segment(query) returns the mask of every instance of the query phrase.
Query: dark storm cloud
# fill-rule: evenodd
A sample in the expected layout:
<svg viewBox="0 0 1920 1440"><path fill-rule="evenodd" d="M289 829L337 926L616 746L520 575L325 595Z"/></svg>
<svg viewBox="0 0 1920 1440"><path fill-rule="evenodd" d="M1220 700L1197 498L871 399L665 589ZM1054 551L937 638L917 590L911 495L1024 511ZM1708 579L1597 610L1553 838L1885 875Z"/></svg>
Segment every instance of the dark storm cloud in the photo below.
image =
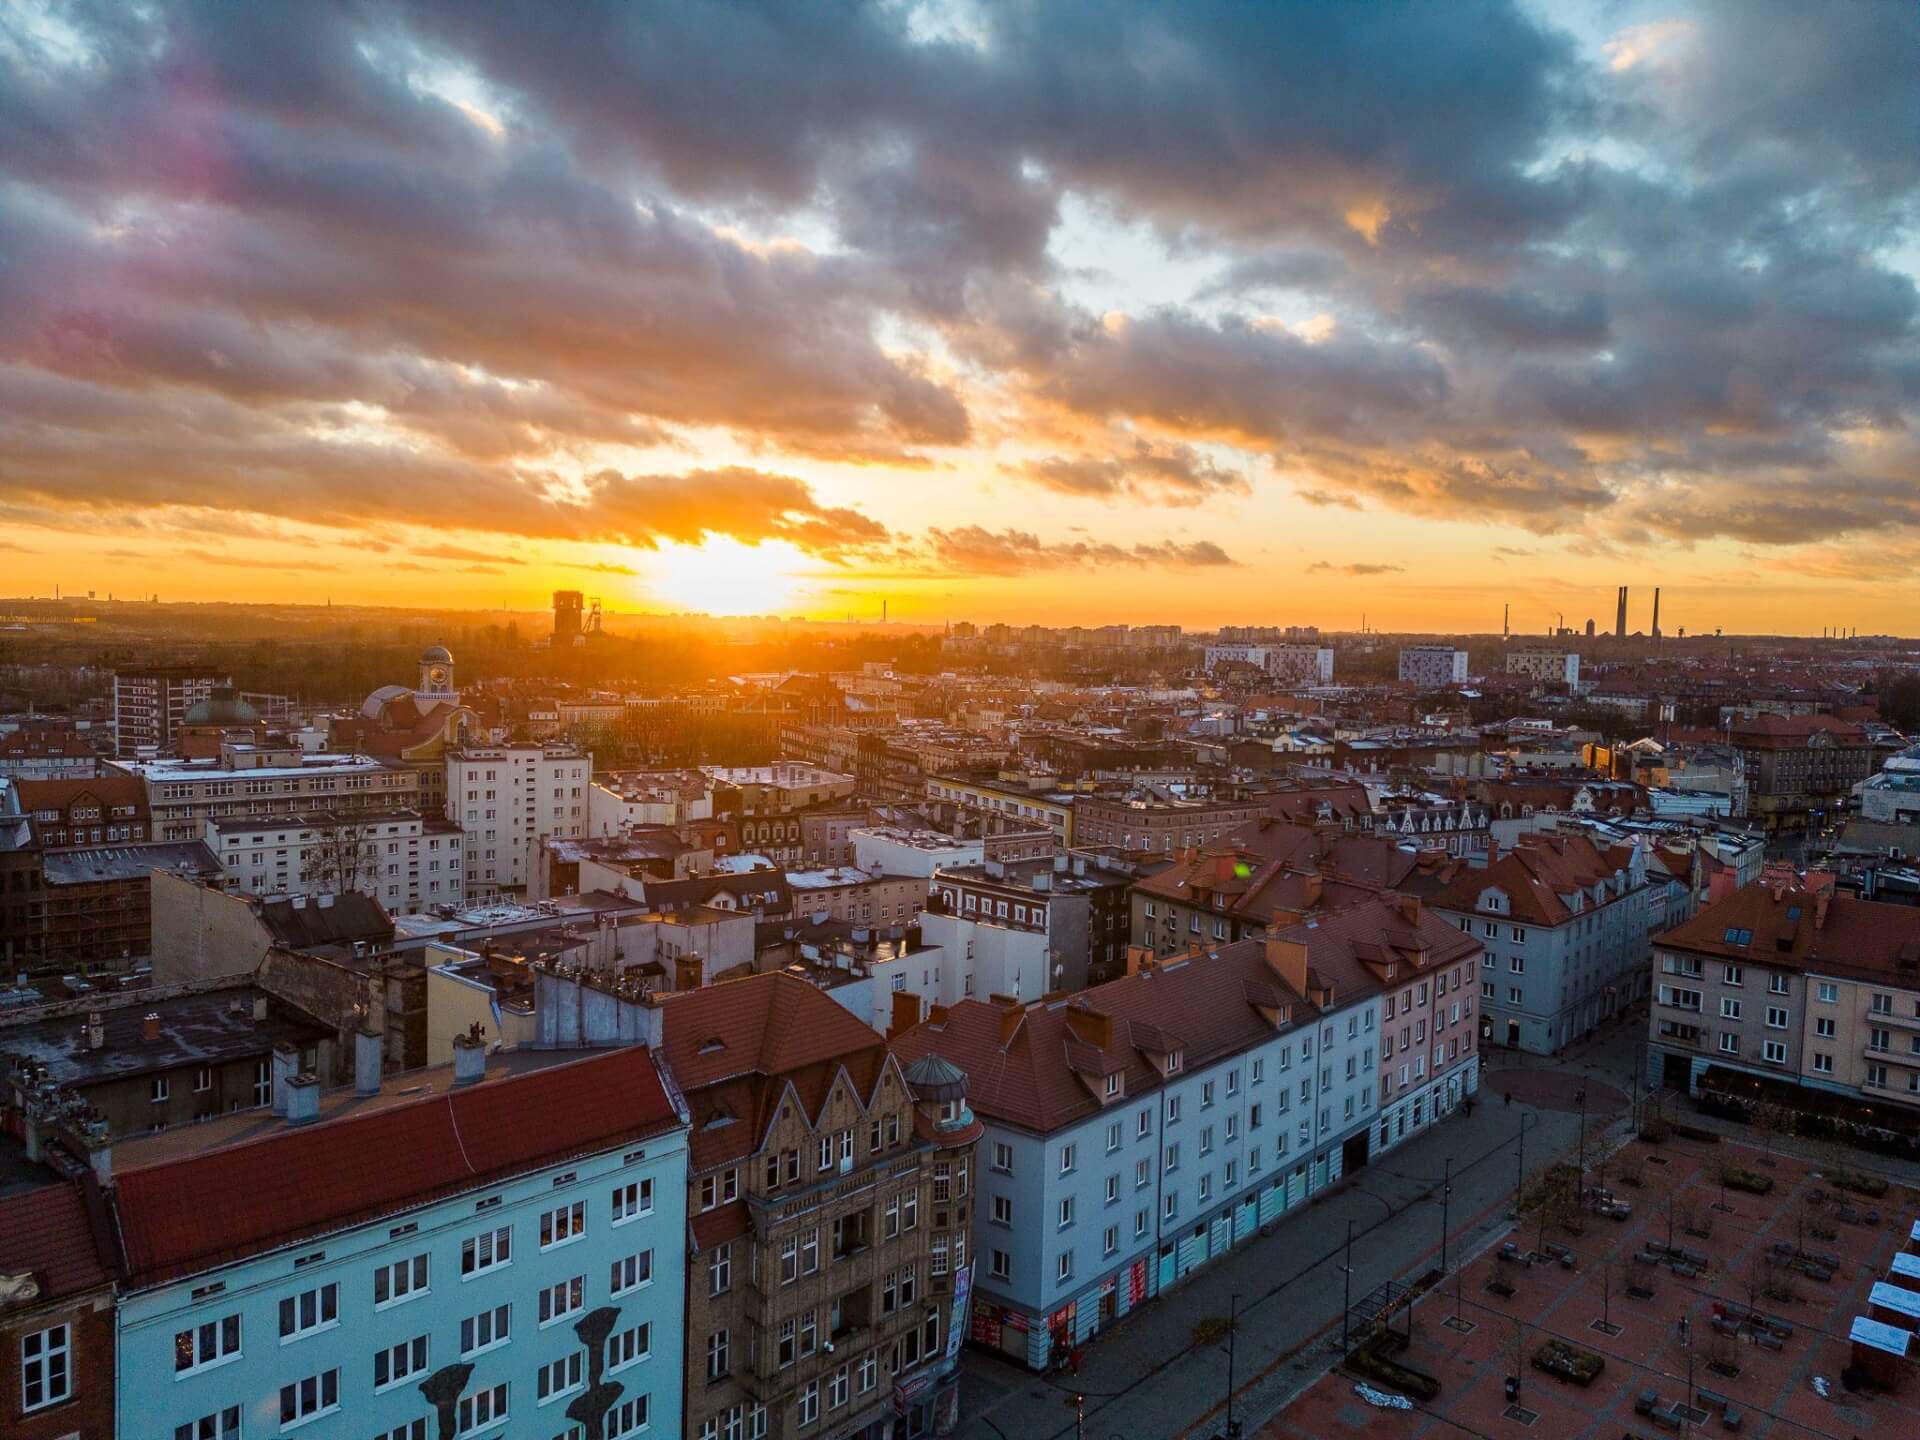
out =
<svg viewBox="0 0 1920 1440"><path fill-rule="evenodd" d="M1356 5L1013 0L955 9L873 4L124 6L99 2L0 10L0 499L32 509L170 506L345 525L431 523L563 539L778 538L831 558L905 541L779 473L778 455L924 467L943 449L1035 434L1021 482L1092 502L1237 503L1265 462L1308 503L1593 531L1624 543L1721 535L1778 546L1919 521L1910 433L1920 410L1920 304L1910 274L1920 157L1910 138L1920 8L1698 0L1609 54L1589 53L1516 0ZM1190 298L1113 320L1080 307L1055 242L1067 196L1144 227L1219 277ZM934 532L923 549L995 573L1047 564L1224 562L967 526ZM696 447L706 427L730 432L766 469L597 476L599 446Z"/></svg>

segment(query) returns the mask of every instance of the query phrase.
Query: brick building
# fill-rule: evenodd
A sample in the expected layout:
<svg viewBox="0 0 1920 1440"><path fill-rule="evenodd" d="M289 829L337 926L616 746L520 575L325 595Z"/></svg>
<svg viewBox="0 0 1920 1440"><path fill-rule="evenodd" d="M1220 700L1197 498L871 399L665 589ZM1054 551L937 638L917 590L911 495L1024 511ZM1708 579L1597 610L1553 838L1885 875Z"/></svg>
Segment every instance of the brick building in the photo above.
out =
<svg viewBox="0 0 1920 1440"><path fill-rule="evenodd" d="M114 1435L115 1354L111 1243L96 1187L90 1195L80 1182L60 1180L0 1196L0 1433L12 1440L87 1440Z"/></svg>

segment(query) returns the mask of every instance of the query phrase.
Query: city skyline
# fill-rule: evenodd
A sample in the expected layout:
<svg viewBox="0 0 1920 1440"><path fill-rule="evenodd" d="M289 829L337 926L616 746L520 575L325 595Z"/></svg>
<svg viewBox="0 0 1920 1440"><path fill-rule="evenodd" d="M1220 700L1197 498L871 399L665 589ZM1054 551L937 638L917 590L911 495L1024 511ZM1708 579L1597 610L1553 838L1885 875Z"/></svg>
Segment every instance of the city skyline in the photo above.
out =
<svg viewBox="0 0 1920 1440"><path fill-rule="evenodd" d="M531 25L494 9L335 5L276 11L23 4L0 26L0 574L0 591L533 610L575 587L620 612L873 616L908 622L1290 624L1491 634L1500 611L1612 633L1614 586L1633 586L1631 629L1646 632L1656 584L1666 633L1898 633L1920 594L1918 160L1908 143L1913 6L1757 7L1714 0L1491 0L1471 7L1151 7L894 3L826 9L572 10Z"/></svg>

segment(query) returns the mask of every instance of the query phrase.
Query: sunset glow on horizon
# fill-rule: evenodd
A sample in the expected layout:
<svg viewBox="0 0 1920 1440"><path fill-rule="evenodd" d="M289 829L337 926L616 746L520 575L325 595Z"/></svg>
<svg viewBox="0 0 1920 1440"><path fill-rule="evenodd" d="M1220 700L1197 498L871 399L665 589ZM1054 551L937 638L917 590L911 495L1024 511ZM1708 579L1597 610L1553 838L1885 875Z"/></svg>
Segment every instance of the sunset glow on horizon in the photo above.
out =
<svg viewBox="0 0 1920 1440"><path fill-rule="evenodd" d="M1920 154L1910 141L1916 6L1805 7L1731 0L1488 0L1468 6L981 4L556 8L531 25L494 6L124 7L26 0L0 21L0 591L538 609L561 587L600 596L608 610L1088 624L1265 622L1459 632L1609 624L1615 586L1663 587L1663 624L1695 633L1907 630L1920 597Z"/></svg>

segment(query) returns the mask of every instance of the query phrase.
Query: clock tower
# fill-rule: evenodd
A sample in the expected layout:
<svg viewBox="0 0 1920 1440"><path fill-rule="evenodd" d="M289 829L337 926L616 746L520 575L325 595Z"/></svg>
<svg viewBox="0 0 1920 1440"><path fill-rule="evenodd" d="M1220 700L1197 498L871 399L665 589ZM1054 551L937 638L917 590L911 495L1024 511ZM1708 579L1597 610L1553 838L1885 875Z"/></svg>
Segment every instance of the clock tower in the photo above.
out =
<svg viewBox="0 0 1920 1440"><path fill-rule="evenodd" d="M444 646L434 645L422 652L419 664L419 685L416 692L420 697L451 698L455 695L453 681L453 661L450 653Z"/></svg>

